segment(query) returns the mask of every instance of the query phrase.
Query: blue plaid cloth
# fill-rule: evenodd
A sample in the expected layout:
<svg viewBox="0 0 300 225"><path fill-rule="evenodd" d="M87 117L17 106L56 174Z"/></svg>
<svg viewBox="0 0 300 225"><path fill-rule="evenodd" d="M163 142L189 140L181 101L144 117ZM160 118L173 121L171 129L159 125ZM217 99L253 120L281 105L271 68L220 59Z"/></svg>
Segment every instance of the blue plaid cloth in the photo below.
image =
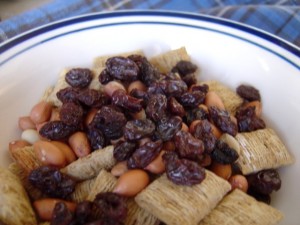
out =
<svg viewBox="0 0 300 225"><path fill-rule="evenodd" d="M220 17L237 21L256 27L276 35L300 47L300 0L100 0L55 0L39 8L29 11L15 17L0 22L0 43L30 29L61 19L93 12L103 12L128 9L148 9L155 10L159 9L180 11L198 13Z"/></svg>

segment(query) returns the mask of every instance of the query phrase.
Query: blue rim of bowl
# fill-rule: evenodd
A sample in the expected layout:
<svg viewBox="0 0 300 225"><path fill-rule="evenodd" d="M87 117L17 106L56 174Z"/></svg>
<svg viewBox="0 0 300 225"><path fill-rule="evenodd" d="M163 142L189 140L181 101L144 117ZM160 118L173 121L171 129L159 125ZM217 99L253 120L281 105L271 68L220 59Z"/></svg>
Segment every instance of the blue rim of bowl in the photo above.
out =
<svg viewBox="0 0 300 225"><path fill-rule="evenodd" d="M158 16L179 18L186 19L192 19L192 20L208 22L225 26L239 30L261 38L278 46L286 50L299 58L300 58L300 51L298 47L288 42L269 33L263 31L254 27L237 22L212 16L190 13L181 12L173 11L134 11L127 10L121 11L113 12L89 14L81 16L71 18L52 23L30 31L20 35L5 43L0 46L0 54L1 54L10 49L25 41L42 34L60 28L79 23L102 19L109 18L119 17L138 16ZM138 24L138 23L151 24L166 24L173 25L186 26L203 29L203 27L191 25L184 23L152 22L143 22L136 21L132 22L125 22L110 24L106 24L106 26L113 25ZM87 29L92 29L96 27L100 27L102 25L98 25L61 34L43 41L41 42L45 42L60 36L75 32L80 31ZM300 66L293 62L282 56L276 52L270 49L265 48L263 45L259 45L261 47L268 50L284 59L294 66L300 69ZM248 40L232 34L225 32L221 32L214 29L207 29L214 31L238 38L254 44L258 46L258 44ZM9 59L3 60L6 62L14 57L9 57ZM3 64L4 62L0 63Z"/></svg>

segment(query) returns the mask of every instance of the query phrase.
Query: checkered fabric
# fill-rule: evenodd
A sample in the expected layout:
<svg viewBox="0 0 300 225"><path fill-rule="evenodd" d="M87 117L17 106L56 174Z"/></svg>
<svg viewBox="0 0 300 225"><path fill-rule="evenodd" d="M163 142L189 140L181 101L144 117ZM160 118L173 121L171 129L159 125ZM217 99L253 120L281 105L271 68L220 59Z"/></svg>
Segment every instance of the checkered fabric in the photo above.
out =
<svg viewBox="0 0 300 225"><path fill-rule="evenodd" d="M198 13L207 15L211 15L236 21L250 25L276 35L300 47L300 0L100 0L55 0L50 3L12 18L0 22L0 42L5 41L15 36L33 28L61 19L93 12L105 12L109 11L134 9L161 10L174 10L178 11Z"/></svg>

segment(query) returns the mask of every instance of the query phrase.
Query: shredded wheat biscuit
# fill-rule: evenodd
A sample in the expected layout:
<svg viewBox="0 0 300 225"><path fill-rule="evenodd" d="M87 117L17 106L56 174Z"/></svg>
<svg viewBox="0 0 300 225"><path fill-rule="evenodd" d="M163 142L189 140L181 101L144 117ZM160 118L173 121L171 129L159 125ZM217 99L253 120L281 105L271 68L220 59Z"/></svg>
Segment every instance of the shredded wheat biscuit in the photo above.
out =
<svg viewBox="0 0 300 225"><path fill-rule="evenodd" d="M229 183L206 169L206 178L199 184L191 186L177 185L173 183L167 178L166 174L162 175L161 177L154 181L139 194L134 198L139 206L151 213L159 219L167 224L178 225L186 224L195 225L208 214L231 188Z"/></svg>
<svg viewBox="0 0 300 225"><path fill-rule="evenodd" d="M267 128L249 132L238 133L235 138L239 142L240 146L240 153L238 158L237 163L241 170L245 175L265 169L278 168L282 166L292 164L294 160L274 130Z"/></svg>
<svg viewBox="0 0 300 225"><path fill-rule="evenodd" d="M238 189L236 189L226 196L224 198L211 213L204 218L198 225L221 225L219 224L228 225L274 225L278 223L283 217L282 213L276 209L264 203L260 202Z"/></svg>
<svg viewBox="0 0 300 225"><path fill-rule="evenodd" d="M93 186L95 182L96 178L92 178L81 182L77 184L76 184L74 192L71 195L71 200L78 203L83 201L87 199L87 197L92 189Z"/></svg>

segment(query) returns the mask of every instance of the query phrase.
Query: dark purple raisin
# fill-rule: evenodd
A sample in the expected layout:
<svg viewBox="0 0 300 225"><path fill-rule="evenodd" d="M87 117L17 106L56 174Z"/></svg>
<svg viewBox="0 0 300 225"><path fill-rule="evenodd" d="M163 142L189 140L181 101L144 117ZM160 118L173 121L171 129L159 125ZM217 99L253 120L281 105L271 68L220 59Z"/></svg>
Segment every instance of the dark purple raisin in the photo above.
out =
<svg viewBox="0 0 300 225"><path fill-rule="evenodd" d="M196 72L197 68L197 66L191 62L190 61L182 60L180 61L173 67L171 71L173 72L177 72L182 76L184 77L185 76L188 74L190 74Z"/></svg>
<svg viewBox="0 0 300 225"><path fill-rule="evenodd" d="M150 85L148 91L148 93L153 94L163 94L167 96L168 97L172 96L177 97L179 97L187 91L187 87L186 83L181 80L161 80Z"/></svg>
<svg viewBox="0 0 300 225"><path fill-rule="evenodd" d="M215 161L221 164L231 164L235 162L238 158L239 156L237 152L233 149L229 147L226 143L220 140L219 139L216 143L215 147L211 153L211 158Z"/></svg>
<svg viewBox="0 0 300 225"><path fill-rule="evenodd" d="M182 77L182 79L186 84L189 88L190 87L195 84L197 83L197 79L195 75L196 74L187 74L189 75L184 75L186 76Z"/></svg>
<svg viewBox="0 0 300 225"><path fill-rule="evenodd" d="M191 186L196 184L200 184L205 178L206 176L205 169L201 167L198 163L185 159L179 159L177 155L174 151L170 151L172 152L168 152L164 153L163 158L164 161L166 166L166 173L169 180L178 185L184 185Z"/></svg>
<svg viewBox="0 0 300 225"><path fill-rule="evenodd" d="M118 142L114 148L113 153L114 158L118 161L123 161L129 159L133 153L136 149L137 145L135 142L121 141L119 142Z"/></svg>
<svg viewBox="0 0 300 225"><path fill-rule="evenodd" d="M270 194L274 191L278 191L281 187L281 180L278 172L274 169L270 169L266 170L263 170L251 175L247 176L248 183L252 190L262 194Z"/></svg>
<svg viewBox="0 0 300 225"><path fill-rule="evenodd" d="M91 145L92 150L96 150L104 148L106 145L106 140L104 135L101 130L91 127L89 127L87 131L87 136L89 141Z"/></svg>
<svg viewBox="0 0 300 225"><path fill-rule="evenodd" d="M139 66L140 72L140 78L143 83L147 86L149 86L153 83L159 80L161 76L161 75L157 68L154 67L146 58L147 57L141 57L141 58L137 64Z"/></svg>
<svg viewBox="0 0 300 225"><path fill-rule="evenodd" d="M253 197L258 201L263 202L266 204L270 205L271 203L271 196L269 194L265 194L259 193L251 189L251 186L246 193Z"/></svg>
<svg viewBox="0 0 300 225"><path fill-rule="evenodd" d="M83 225L124 225L124 223L120 221L113 220L110 218L101 218L101 219L93 221L93 222L86 223ZM72 223L71 225L73 225Z"/></svg>
<svg viewBox="0 0 300 225"><path fill-rule="evenodd" d="M170 110L171 114L176 115L182 117L185 115L185 110L183 106L175 99L177 98L171 97L168 100L168 109Z"/></svg>
<svg viewBox="0 0 300 225"><path fill-rule="evenodd" d="M210 117L214 123L222 132L227 133L233 136L236 136L237 132L238 129L236 125L231 119L229 112L225 110L220 109L214 106L208 108Z"/></svg>
<svg viewBox="0 0 300 225"><path fill-rule="evenodd" d="M168 73L164 76L161 78L164 80L182 80L179 74L177 73L170 72Z"/></svg>
<svg viewBox="0 0 300 225"><path fill-rule="evenodd" d="M87 106L95 108L100 108L105 105L107 105L110 103L110 99L108 96L101 92L97 90L93 89L85 89L78 94L77 98L79 101L80 102L86 106Z"/></svg>
<svg viewBox="0 0 300 225"><path fill-rule="evenodd" d="M138 67L132 59L131 61L131 59L119 56L115 57L113 57L108 59L106 62L106 68L109 74L115 79L123 81L132 81L137 80L139 72L139 68Z"/></svg>
<svg viewBox="0 0 300 225"><path fill-rule="evenodd" d="M121 89L117 89L119 90L114 91L112 95L112 104L113 104L122 108L129 111L130 112L134 113L138 112L142 110L141 100L133 97L129 95L127 95L125 91Z"/></svg>
<svg viewBox="0 0 300 225"><path fill-rule="evenodd" d="M191 87L191 91L200 91L206 93L204 94L208 93L209 89L209 86L207 84L203 84L201 85L195 85Z"/></svg>
<svg viewBox="0 0 300 225"><path fill-rule="evenodd" d="M107 139L117 139L123 136L123 129L127 121L127 120L124 114L119 110L115 107L108 105L109 106L104 106L97 112L92 121L90 125L92 127L94 127L101 130Z"/></svg>
<svg viewBox="0 0 300 225"><path fill-rule="evenodd" d="M108 218L115 221L124 221L127 215L127 208L126 203L124 198L119 195L115 193L109 192L105 192L97 194L93 202L94 202L94 210L100 212L101 218Z"/></svg>
<svg viewBox="0 0 300 225"><path fill-rule="evenodd" d="M236 90L237 94L241 96L244 99L248 101L260 101L261 99L261 97L259 91L254 87L250 85L239 85Z"/></svg>
<svg viewBox="0 0 300 225"><path fill-rule="evenodd" d="M66 87L66 88L59 90L56 94L57 98L63 103L70 102L76 102L77 100L77 96L79 92L79 91L74 88L70 87Z"/></svg>
<svg viewBox="0 0 300 225"><path fill-rule="evenodd" d="M264 129L266 126L265 122L260 118L256 116L255 109L254 105L253 107L249 106L251 107L242 107L236 111L235 117L236 117L238 125L238 128L239 132L247 132L254 131L260 129Z"/></svg>
<svg viewBox="0 0 300 225"><path fill-rule="evenodd" d="M67 83L71 86L75 88L83 88L87 87L90 83L93 77L92 71L88 69L82 68L74 68L67 72L66 76L65 74L65 79Z"/></svg>
<svg viewBox="0 0 300 225"><path fill-rule="evenodd" d="M75 218L75 224L73 225L81 225L85 224L90 221L94 220L96 218L93 218L93 210L92 212L93 203L89 201L81 201L83 202L79 202L76 207L74 216Z"/></svg>
<svg viewBox="0 0 300 225"><path fill-rule="evenodd" d="M204 103L205 97L205 93L201 91L194 91L192 92L187 92L182 95L178 98L179 102L185 107L190 108L195 108L199 106L199 104L200 104Z"/></svg>
<svg viewBox="0 0 300 225"><path fill-rule="evenodd" d="M61 121L50 121L43 125L42 127L39 132L39 133L41 136L50 140L60 140L66 138L76 131L77 129L76 127L67 125L67 124Z"/></svg>
<svg viewBox="0 0 300 225"><path fill-rule="evenodd" d="M174 139L174 143L177 151L180 157L186 158L194 160L198 160L204 152L204 145L202 141L194 137L188 132L180 130L180 131L175 134Z"/></svg>
<svg viewBox="0 0 300 225"><path fill-rule="evenodd" d="M76 182L70 177L68 175L61 173L59 169L52 167L46 166L42 166L32 171L31 172L28 178L29 182L35 187L50 197L66 199L75 189Z"/></svg>
<svg viewBox="0 0 300 225"><path fill-rule="evenodd" d="M72 212L68 209L67 205L63 202L57 202L53 210L52 217L50 225L69 225L73 220L73 216Z"/></svg>
<svg viewBox="0 0 300 225"><path fill-rule="evenodd" d="M132 141L136 141L145 137L151 136L155 129L155 125L151 120L147 119L141 120L136 119L127 122L124 129L124 136L126 140Z"/></svg>
<svg viewBox="0 0 300 225"><path fill-rule="evenodd" d="M67 102L62 105L59 113L60 119L63 122L68 125L73 125L75 126L82 122L84 112L82 107L78 104L73 102Z"/></svg>
<svg viewBox="0 0 300 225"><path fill-rule="evenodd" d="M209 114L208 113L205 109L201 108L193 108L195 109L190 109L186 111L185 122L186 122L188 126L189 125L195 120L204 120L209 118Z"/></svg>
<svg viewBox="0 0 300 225"><path fill-rule="evenodd" d="M213 133L212 129L212 125L208 120L204 119L205 120L200 120L200 122L196 124L194 130L193 135L198 139L202 140L204 144L204 148L206 153L211 153L213 150L215 146L217 139Z"/></svg>
<svg viewBox="0 0 300 225"><path fill-rule="evenodd" d="M145 111L147 116L154 121L159 121L167 116L167 99L165 95L159 94L154 94L156 95L151 95L149 99L148 104Z"/></svg>
<svg viewBox="0 0 300 225"><path fill-rule="evenodd" d="M149 99L149 94L146 92L141 90L135 89L133 89L129 94L133 97L139 99L143 100L142 101L141 104L144 108L147 104Z"/></svg>
<svg viewBox="0 0 300 225"><path fill-rule="evenodd" d="M162 142L163 141L159 140L155 142L150 141L136 149L130 158L128 159L127 164L128 168L130 169L139 168L144 168L158 156L160 151L162 147Z"/></svg>
<svg viewBox="0 0 300 225"><path fill-rule="evenodd" d="M102 70L98 77L99 82L104 85L108 83L113 80L113 78L109 73L107 69L105 68L106 69Z"/></svg>
<svg viewBox="0 0 300 225"><path fill-rule="evenodd" d="M177 116L173 116L173 117L161 119L158 123L157 121L156 132L158 134L156 134L161 140L166 141L171 140L176 133L182 128L182 120L181 118Z"/></svg>

